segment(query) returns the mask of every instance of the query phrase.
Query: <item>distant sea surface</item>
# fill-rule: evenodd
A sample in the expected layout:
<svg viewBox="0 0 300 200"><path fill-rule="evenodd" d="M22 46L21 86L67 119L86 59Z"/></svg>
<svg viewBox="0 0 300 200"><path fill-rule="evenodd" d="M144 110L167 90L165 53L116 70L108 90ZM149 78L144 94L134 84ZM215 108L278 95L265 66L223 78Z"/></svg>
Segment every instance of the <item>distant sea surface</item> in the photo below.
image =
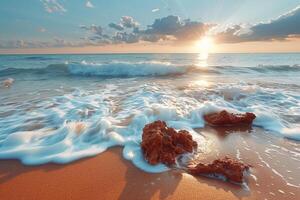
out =
<svg viewBox="0 0 300 200"><path fill-rule="evenodd" d="M0 87L0 159L16 158L29 165L52 162L65 163L81 158L99 154L110 147L123 146L123 157L131 161L139 168L148 172L158 172L169 170L165 165L150 166L143 159L139 145L144 125L158 119L166 121L169 126L190 131L199 144L199 152L210 152L208 139L201 132L205 125L203 118L204 113L225 109L232 112L252 112L256 114L253 130L248 130L257 143L264 141L263 147L258 151L254 145L244 144L248 149L252 149L258 160L267 167L286 184L299 190L300 136L300 54L295 53L274 54L212 54L206 59L200 54L111 54L89 55L0 55L0 82L10 77L16 81L10 88ZM292 163L293 169L285 169L279 164L267 159L271 158L281 161L280 156L284 157ZM243 152L248 150L240 148L237 152L237 158L243 158ZM241 141L249 142L249 138Z"/></svg>

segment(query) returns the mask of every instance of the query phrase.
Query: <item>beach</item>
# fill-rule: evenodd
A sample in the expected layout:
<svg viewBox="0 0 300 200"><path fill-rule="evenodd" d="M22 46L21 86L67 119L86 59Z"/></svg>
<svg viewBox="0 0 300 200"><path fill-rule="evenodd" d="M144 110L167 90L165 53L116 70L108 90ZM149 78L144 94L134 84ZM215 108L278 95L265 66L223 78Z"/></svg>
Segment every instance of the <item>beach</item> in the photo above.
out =
<svg viewBox="0 0 300 200"><path fill-rule="evenodd" d="M62 165L48 164L44 166L32 167L25 166L16 161L1 161L1 184L0 189L1 199L9 200L26 199L197 199L239 199L229 190L214 186L219 182L202 179L198 181L189 175L176 172L167 172L160 174L148 174L132 166L132 164L122 159L120 155L121 152L119 148L115 148L98 156L81 160L74 163L63 166Z"/></svg>
<svg viewBox="0 0 300 200"><path fill-rule="evenodd" d="M296 199L300 195L298 187L289 187L279 176L275 174L261 162L253 154L242 152L243 156L248 156L242 160L248 163L251 163L253 176L247 176L247 187L210 178L204 176L194 177L181 170L171 170L167 172L159 173L147 173L133 166L132 163L121 157L122 153L122 149L117 146L97 156L89 158L85 158L66 165L54 164L49 164L38 166L27 166L22 164L16 160L8 160L0 161L0 193L1 199L9 200L28 199L137 199L141 200L152 199L218 199L222 200L245 199ZM217 133L210 129L205 130L216 140L224 140L224 138L220 139L221 132ZM297 163L285 163L290 159L286 159L281 162L287 164L290 169L297 169ZM238 135L232 135L230 140L241 137ZM228 139L223 146L229 148ZM293 178L298 179L300 174L294 174ZM250 133L242 132L238 134L248 134ZM259 182L255 176L259 176ZM286 167L280 166L281 170ZM229 150L226 155L230 155ZM205 156L207 160L210 156Z"/></svg>
<svg viewBox="0 0 300 200"><path fill-rule="evenodd" d="M116 148L93 158L87 158L65 166L50 164L44 166L32 167L25 166L16 161L1 161L1 179L0 189L1 199L9 200L26 199L142 199L224 199L228 200L235 199L256 199L255 196L242 191L239 186L229 185L225 183L220 183L216 180L205 178L200 178L196 179L190 175L179 172L167 172L159 174L149 174L135 168L128 161L124 161L120 156L120 149Z"/></svg>
<svg viewBox="0 0 300 200"><path fill-rule="evenodd" d="M206 64L200 62L198 54L131 54L67 55L0 55L0 81L10 84L0 86L0 199L9 199L268 199L298 199L300 184L299 170L300 156L299 130L300 118L300 83L298 78L300 74L300 54L214 54L209 57ZM164 120L168 126L178 130L187 130L197 144L193 153L181 155L173 166L149 164L143 155L141 147L143 127L157 120ZM189 160L209 163L226 156L252 166L243 184L233 184L219 177L210 178L203 176L195 177L187 173L184 161ZM250 112L256 115L251 126L214 127L206 123L203 116L223 110L238 114Z"/></svg>
<svg viewBox="0 0 300 200"><path fill-rule="evenodd" d="M152 1L40 0L1 0L0 6L0 200L199 200L300 200L300 0L276 1L246 0L241 1L163 0Z"/></svg>

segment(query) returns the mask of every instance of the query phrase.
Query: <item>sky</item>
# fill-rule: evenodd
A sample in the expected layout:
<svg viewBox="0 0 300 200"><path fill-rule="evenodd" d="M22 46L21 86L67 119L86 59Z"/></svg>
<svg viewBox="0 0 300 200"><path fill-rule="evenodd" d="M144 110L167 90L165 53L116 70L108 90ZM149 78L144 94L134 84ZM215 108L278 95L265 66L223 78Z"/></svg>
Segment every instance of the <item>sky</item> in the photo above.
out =
<svg viewBox="0 0 300 200"><path fill-rule="evenodd" d="M33 0L0 0L0 54L11 53L134 53L157 52L175 53L188 52L197 53L205 48L214 53L222 52L300 52L300 0L171 0Z"/></svg>

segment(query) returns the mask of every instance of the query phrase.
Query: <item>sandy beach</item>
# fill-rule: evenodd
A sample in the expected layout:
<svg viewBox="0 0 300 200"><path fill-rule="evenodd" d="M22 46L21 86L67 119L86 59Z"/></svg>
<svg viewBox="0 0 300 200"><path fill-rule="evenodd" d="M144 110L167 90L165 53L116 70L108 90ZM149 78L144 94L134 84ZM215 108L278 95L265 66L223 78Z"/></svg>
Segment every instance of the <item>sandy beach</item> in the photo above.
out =
<svg viewBox="0 0 300 200"><path fill-rule="evenodd" d="M244 187L230 183L204 177L194 177L182 171L174 170L162 173L147 173L137 168L130 162L126 160L122 157L122 149L118 147L112 148L97 156L83 159L65 165L55 164L48 164L37 166L28 166L22 165L18 160L4 160L0 161L0 196L2 200L37 199L122 199L138 200L149 199L218 199L223 200L228 199L281 199L285 197L287 199L297 199L297 195L300 195L296 187L289 187L280 176L276 176L272 170L261 164L258 158L251 152L243 151L240 145L235 147L241 149L241 153L244 157L245 162L253 164L252 174L256 176L248 176L248 182L249 190ZM220 149L217 142L222 142L222 147L227 148L226 153L230 155L230 150L237 140L246 141L250 145L252 139L258 134L263 134L258 129L251 134L246 132L227 135L223 134L225 130L216 130L207 128L201 132L210 140L215 142L211 148ZM287 164L291 170L298 167L287 158L282 162ZM256 146L257 150L265 144L263 139L261 144ZM212 152L210 155L202 155L207 158L214 157Z"/></svg>
<svg viewBox="0 0 300 200"><path fill-rule="evenodd" d="M238 186L223 183L219 183L219 181L205 178L195 178L187 174L174 171L156 174L152 174L146 173L136 168L129 162L124 160L121 156L121 148L114 148L98 156L77 161L73 163L66 165L49 164L40 166L25 166L16 161L0 161L0 196L2 200L37 199L134 199L220 199L224 200L245 198L246 199L255 199L254 195L242 193Z"/></svg>

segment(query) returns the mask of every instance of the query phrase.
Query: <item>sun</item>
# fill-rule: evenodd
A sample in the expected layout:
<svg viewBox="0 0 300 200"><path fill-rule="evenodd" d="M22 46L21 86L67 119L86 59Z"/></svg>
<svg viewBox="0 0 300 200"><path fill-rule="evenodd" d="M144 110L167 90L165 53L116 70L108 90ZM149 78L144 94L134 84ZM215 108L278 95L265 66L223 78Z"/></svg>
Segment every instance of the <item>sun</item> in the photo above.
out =
<svg viewBox="0 0 300 200"><path fill-rule="evenodd" d="M198 61L197 66L203 67L207 67L208 65L207 61L210 53L213 51L214 43L214 39L208 36L204 36L204 37L200 39L200 40L196 42L196 48L199 54L198 57Z"/></svg>
<svg viewBox="0 0 300 200"><path fill-rule="evenodd" d="M212 38L208 36L205 36L202 38L198 41L197 40L196 47L200 54L203 59L207 59L210 52L211 54L212 50L213 52L214 42L213 38Z"/></svg>
<svg viewBox="0 0 300 200"><path fill-rule="evenodd" d="M205 36L199 40L196 45L197 45L197 47L200 53L204 53L209 54L213 49L214 43L213 38L212 38L208 36Z"/></svg>

